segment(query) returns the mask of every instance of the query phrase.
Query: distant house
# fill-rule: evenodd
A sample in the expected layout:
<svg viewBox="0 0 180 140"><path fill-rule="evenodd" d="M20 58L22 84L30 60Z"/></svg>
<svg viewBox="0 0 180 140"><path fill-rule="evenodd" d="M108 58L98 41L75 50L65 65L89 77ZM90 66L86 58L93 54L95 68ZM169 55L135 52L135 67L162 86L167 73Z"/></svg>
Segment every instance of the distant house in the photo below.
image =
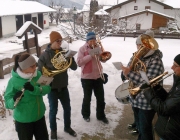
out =
<svg viewBox="0 0 180 140"><path fill-rule="evenodd" d="M106 10L110 15L111 19L111 23L117 25L121 25L121 21L122 22L126 21L127 29L145 30L150 28L157 29L161 28L162 27L167 27L167 23L171 21L180 21L180 1L171 0L171 3L168 4L171 4L176 3L176 6L174 7L165 3L165 2L169 0L166 0L164 3L156 0L124 0L124 2L122 2L107 9Z"/></svg>
<svg viewBox="0 0 180 140"><path fill-rule="evenodd" d="M48 14L49 12L53 12L57 11L49 7L34 1L0 1L0 38L14 35L26 21L31 21L40 27L40 28L44 29L49 27L49 19Z"/></svg>

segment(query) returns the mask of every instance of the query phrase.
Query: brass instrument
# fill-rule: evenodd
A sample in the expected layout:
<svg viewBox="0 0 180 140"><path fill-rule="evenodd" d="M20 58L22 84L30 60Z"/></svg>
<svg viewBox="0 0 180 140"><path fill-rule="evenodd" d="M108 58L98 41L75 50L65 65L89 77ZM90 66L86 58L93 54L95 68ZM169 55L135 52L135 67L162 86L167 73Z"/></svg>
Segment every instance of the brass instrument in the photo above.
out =
<svg viewBox="0 0 180 140"><path fill-rule="evenodd" d="M14 103L14 108L15 108L23 96L24 94L25 89L23 87L21 91L22 91L22 94L18 97ZM32 79L34 75L34 72L31 77L28 81L30 82Z"/></svg>
<svg viewBox="0 0 180 140"><path fill-rule="evenodd" d="M138 51L134 53L130 66L130 70L132 70L136 72L141 71L139 70L144 71L146 72L146 67L144 63L139 59L143 57L151 50L157 50L158 48L158 44L156 40L150 36L145 34L143 34L140 36L141 38L142 45L140 49L138 49ZM131 89L135 88L134 84L133 84L131 80L129 83L129 91L131 95L135 95L135 94Z"/></svg>
<svg viewBox="0 0 180 140"><path fill-rule="evenodd" d="M96 38L97 42L100 46L102 53L99 55L99 59L100 61L105 63L105 62L111 58L112 54L109 52L104 50L104 49L100 40L100 39L99 35L96 35Z"/></svg>
<svg viewBox="0 0 180 140"><path fill-rule="evenodd" d="M57 53L51 60L52 65L53 65L56 70L48 70L47 68L43 67L42 66L42 71L43 75L47 76L48 77L52 77L56 75L57 74L61 73L65 71L69 68L72 63L72 58L65 58L64 53L65 55L66 51L61 51Z"/></svg>
<svg viewBox="0 0 180 140"><path fill-rule="evenodd" d="M158 76L151 80L150 80L150 86L152 86L153 87L154 85L158 84L159 82L172 75L172 74L174 74L174 73L168 74L168 72L165 72L164 73ZM137 94L140 90L144 90L144 89L141 89L141 87L136 87L137 88L129 89L130 92L131 93L131 95L137 95ZM164 79L163 76L167 75ZM167 74L168 74L168 75Z"/></svg>

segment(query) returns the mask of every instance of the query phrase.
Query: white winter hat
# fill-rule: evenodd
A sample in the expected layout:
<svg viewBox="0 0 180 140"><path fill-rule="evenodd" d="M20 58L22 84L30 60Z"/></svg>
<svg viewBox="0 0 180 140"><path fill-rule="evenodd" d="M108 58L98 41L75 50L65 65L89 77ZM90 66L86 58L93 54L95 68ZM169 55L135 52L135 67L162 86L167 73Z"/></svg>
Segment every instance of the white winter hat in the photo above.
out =
<svg viewBox="0 0 180 140"><path fill-rule="evenodd" d="M146 31L145 34L151 36L153 39L154 37L154 32L153 31L149 29L149 30Z"/></svg>
<svg viewBox="0 0 180 140"><path fill-rule="evenodd" d="M142 44L141 39L141 35L139 35L136 40L136 45L138 45Z"/></svg>

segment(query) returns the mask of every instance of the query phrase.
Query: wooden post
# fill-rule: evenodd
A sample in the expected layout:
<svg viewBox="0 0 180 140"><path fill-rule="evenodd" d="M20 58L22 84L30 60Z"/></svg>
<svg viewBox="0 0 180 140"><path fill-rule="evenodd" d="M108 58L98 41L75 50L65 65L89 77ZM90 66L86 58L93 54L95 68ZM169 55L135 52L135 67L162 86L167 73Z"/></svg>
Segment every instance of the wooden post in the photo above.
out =
<svg viewBox="0 0 180 140"><path fill-rule="evenodd" d="M34 31L35 38L34 38L36 49L37 57L39 57L41 52L39 51L38 38L36 30L32 30Z"/></svg>
<svg viewBox="0 0 180 140"><path fill-rule="evenodd" d="M4 79L3 64L3 60L0 60L0 79Z"/></svg>
<svg viewBox="0 0 180 140"><path fill-rule="evenodd" d="M28 53L30 53L29 47L28 44L28 36L26 31L25 36L25 45Z"/></svg>

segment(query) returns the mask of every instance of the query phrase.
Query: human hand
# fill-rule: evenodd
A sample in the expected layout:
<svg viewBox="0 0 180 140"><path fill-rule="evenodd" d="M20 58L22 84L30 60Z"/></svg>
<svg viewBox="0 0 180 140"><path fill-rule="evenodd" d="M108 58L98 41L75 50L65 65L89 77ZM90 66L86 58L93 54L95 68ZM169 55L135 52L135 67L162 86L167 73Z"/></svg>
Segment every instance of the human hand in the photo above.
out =
<svg viewBox="0 0 180 140"><path fill-rule="evenodd" d="M129 72L130 72L130 68L128 67L124 67L122 64L121 68L123 72L123 74L126 78Z"/></svg>
<svg viewBox="0 0 180 140"><path fill-rule="evenodd" d="M24 88L25 90L34 91L34 88L30 82L26 82L24 85Z"/></svg>
<svg viewBox="0 0 180 140"><path fill-rule="evenodd" d="M14 103L18 97L19 98L22 94L22 91L18 91L18 93L17 91L13 97Z"/></svg>

